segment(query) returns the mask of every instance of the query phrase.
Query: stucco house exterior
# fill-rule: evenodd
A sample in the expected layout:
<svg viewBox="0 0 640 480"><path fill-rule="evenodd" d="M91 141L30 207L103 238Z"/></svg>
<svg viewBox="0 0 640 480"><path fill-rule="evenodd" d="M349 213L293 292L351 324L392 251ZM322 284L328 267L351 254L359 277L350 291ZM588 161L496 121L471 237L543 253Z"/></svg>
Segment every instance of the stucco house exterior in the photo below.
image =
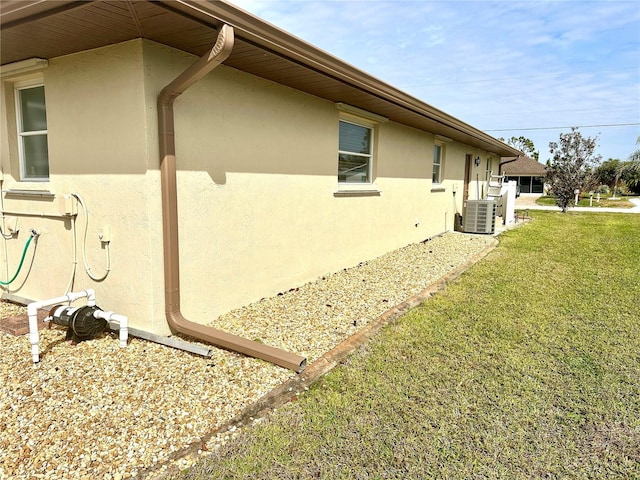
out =
<svg viewBox="0 0 640 480"><path fill-rule="evenodd" d="M483 132L384 83L228 3L193 0L172 1L3 2L1 16L1 135L2 280L12 277L31 231L37 234L16 280L2 287L4 298L27 301L55 297L70 289L94 288L101 304L128 316L131 326L168 336L167 303L179 302L184 316L204 325L225 312L406 245L454 229L454 215L463 211L465 198L476 198L477 178L485 179L487 170L497 171L501 157L519 155L518 151ZM210 60L217 65L171 98L172 119L163 118L161 92L192 65ZM161 168L169 156L175 161L173 193ZM175 212L168 212L164 197L176 196ZM168 287L172 275L178 275L179 293ZM84 241L85 205L89 227ZM175 265L175 271L166 273L167 264Z"/></svg>
<svg viewBox="0 0 640 480"><path fill-rule="evenodd" d="M544 194L544 180L546 173L546 167L536 160L526 156L521 155L516 157L503 158L500 165L499 173L505 175L507 180L512 180L516 181L520 194Z"/></svg>

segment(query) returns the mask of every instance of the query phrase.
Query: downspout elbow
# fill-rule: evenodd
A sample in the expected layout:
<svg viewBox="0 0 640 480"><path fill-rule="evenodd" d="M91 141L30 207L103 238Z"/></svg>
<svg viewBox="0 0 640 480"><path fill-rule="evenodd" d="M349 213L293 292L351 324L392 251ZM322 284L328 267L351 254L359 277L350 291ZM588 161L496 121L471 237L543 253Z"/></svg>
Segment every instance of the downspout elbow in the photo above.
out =
<svg viewBox="0 0 640 480"><path fill-rule="evenodd" d="M219 31L216 42L210 51L199 59L184 71L169 84L165 86L158 96L158 106L165 106L172 108L173 101L181 94L219 65L226 60L231 53L234 45L234 32L233 27L224 24Z"/></svg>
<svg viewBox="0 0 640 480"><path fill-rule="evenodd" d="M292 353L238 336L223 331L212 327L202 325L188 320L182 315L180 311L166 312L168 323L178 332L228 350L237 352L252 357L261 359L270 362L298 373L304 370L307 362L306 358Z"/></svg>

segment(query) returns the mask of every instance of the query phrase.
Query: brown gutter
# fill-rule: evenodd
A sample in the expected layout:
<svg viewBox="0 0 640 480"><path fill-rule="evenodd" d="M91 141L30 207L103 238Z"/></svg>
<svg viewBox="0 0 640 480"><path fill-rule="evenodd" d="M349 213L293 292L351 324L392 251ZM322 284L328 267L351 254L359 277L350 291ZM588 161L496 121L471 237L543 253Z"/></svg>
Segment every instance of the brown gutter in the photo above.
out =
<svg viewBox="0 0 640 480"><path fill-rule="evenodd" d="M165 293L165 312L170 328L174 331L223 348L268 361L300 373L306 365L306 358L187 320L180 311L180 290L177 193L174 120L173 103L177 97L221 63L229 56L233 47L234 39L233 28L227 25L222 25L217 40L211 51L203 56L163 89L158 97L158 128L161 169Z"/></svg>

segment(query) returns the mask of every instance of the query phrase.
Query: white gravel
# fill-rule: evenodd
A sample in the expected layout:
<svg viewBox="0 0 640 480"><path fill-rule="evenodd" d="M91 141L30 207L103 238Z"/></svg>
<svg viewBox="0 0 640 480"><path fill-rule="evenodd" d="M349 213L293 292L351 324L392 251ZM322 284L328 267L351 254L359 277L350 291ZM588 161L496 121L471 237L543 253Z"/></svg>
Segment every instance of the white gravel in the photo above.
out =
<svg viewBox="0 0 640 480"><path fill-rule="evenodd" d="M115 333L74 346L64 342L64 329L55 326L41 332L41 362L35 366L31 362L28 335L17 337L0 332L0 479L120 479L142 476L172 459L184 467L192 460L178 459L186 448L202 439L294 374L284 369L261 361L214 348L210 359L133 338L126 349L120 349ZM449 233L426 242L408 246L372 260L229 313L215 321L216 328L307 356L309 364L391 308L422 290L454 268L464 263L494 241L493 237ZM14 314L15 306L0 303L1 317ZM201 445L203 453L216 447L213 438L208 445Z"/></svg>

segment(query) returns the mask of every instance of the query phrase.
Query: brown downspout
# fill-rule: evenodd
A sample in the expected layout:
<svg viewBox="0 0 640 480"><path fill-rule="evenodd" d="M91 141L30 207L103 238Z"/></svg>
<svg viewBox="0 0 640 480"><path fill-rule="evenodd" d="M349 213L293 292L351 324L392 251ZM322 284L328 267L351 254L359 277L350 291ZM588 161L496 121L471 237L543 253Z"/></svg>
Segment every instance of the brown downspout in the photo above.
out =
<svg viewBox="0 0 640 480"><path fill-rule="evenodd" d="M158 128L161 169L165 294L165 305L166 317L170 327L174 331L223 348L268 361L297 372L302 371L307 364L304 357L256 342L187 320L180 311L180 290L177 195L173 103L176 98L226 59L232 51L234 41L233 28L223 24L214 47L163 89L158 97Z"/></svg>

